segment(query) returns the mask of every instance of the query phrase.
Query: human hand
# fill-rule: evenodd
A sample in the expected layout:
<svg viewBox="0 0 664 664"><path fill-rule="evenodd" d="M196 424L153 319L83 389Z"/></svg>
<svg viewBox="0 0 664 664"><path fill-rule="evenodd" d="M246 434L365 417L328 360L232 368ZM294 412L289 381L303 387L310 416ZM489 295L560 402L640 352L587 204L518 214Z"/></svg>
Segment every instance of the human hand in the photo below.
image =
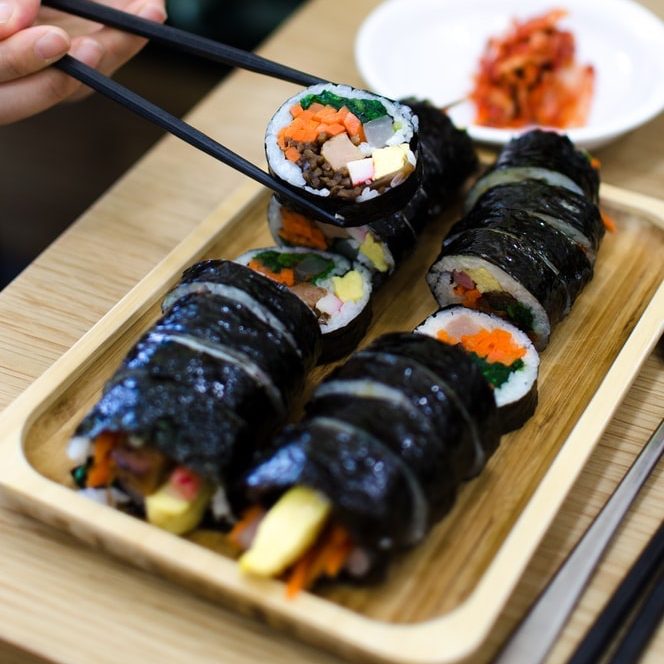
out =
<svg viewBox="0 0 664 664"><path fill-rule="evenodd" d="M38 113L64 100L77 99L89 93L88 89L62 72L47 67L67 53L106 74L111 74L140 50L147 41L141 38L48 8L40 7L40 0L0 0L0 125L10 123ZM157 22L163 22L166 17L163 0L102 0L103 3Z"/></svg>

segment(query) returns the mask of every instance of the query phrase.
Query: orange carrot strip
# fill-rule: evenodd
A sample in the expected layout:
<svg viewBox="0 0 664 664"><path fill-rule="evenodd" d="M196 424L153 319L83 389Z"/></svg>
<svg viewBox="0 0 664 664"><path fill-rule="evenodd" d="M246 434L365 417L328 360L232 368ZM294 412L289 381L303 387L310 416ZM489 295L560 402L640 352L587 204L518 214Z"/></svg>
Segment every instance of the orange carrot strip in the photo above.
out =
<svg viewBox="0 0 664 664"><path fill-rule="evenodd" d="M605 212L601 210L601 216L603 224L606 230L611 233L617 233L617 225L614 219Z"/></svg>
<svg viewBox="0 0 664 664"><path fill-rule="evenodd" d="M327 250L328 244L324 234L310 219L299 213L283 208L282 209L282 227L279 232L280 238L292 245L301 246L323 250Z"/></svg>
<svg viewBox="0 0 664 664"><path fill-rule="evenodd" d="M302 114L303 110L302 106L298 103L297 103L291 107L290 112L293 118L297 117Z"/></svg>
<svg viewBox="0 0 664 664"><path fill-rule="evenodd" d="M266 276L279 283L281 283L289 287L295 285L295 276L293 268L282 268L279 273L274 272L258 261L253 259L248 263L248 267Z"/></svg>
<svg viewBox="0 0 664 664"><path fill-rule="evenodd" d="M109 485L112 479L113 464L111 457L111 453L118 439L117 433L105 432L95 438L93 462L87 477L87 487L96 488Z"/></svg>
<svg viewBox="0 0 664 664"><path fill-rule="evenodd" d="M362 125L359 119L352 113L348 112L345 117L343 121L345 127L349 135L350 136L359 135Z"/></svg>
<svg viewBox="0 0 664 664"><path fill-rule="evenodd" d="M441 329L436 333L436 338L440 341L447 344L454 345L458 343L457 339L449 335L445 329Z"/></svg>
<svg viewBox="0 0 664 664"><path fill-rule="evenodd" d="M457 295L464 298L462 304L470 308L474 308L478 299L481 297L481 293L477 288L471 289L467 289L462 286L458 285L454 287L453 292Z"/></svg>
<svg viewBox="0 0 664 664"><path fill-rule="evenodd" d="M469 335L464 335L460 338L463 347L479 356L485 358L490 362L499 362L507 366L526 355L526 349L515 342L511 334L505 330L500 328L489 330L483 328L475 334Z"/></svg>
<svg viewBox="0 0 664 664"><path fill-rule="evenodd" d="M344 565L352 549L352 542L349 540L342 544L332 551L328 557L325 564L325 575L333 578L336 577Z"/></svg>
<svg viewBox="0 0 664 664"><path fill-rule="evenodd" d="M290 146L285 151L285 155L288 160L292 162L297 162L300 158L300 153L297 148Z"/></svg>
<svg viewBox="0 0 664 664"><path fill-rule="evenodd" d="M319 134L322 130L330 136L335 136L345 132L344 126L338 123L331 124L322 124L316 129Z"/></svg>
<svg viewBox="0 0 664 664"><path fill-rule="evenodd" d="M307 587L309 572L313 558L312 550L310 550L298 560L292 568L287 581L286 590L286 595L288 599L294 599L301 591Z"/></svg>
<svg viewBox="0 0 664 664"><path fill-rule="evenodd" d="M264 513L264 509L258 505L253 505L244 511L239 521L236 522L231 530L228 534L228 538L240 548L240 535L244 532Z"/></svg>

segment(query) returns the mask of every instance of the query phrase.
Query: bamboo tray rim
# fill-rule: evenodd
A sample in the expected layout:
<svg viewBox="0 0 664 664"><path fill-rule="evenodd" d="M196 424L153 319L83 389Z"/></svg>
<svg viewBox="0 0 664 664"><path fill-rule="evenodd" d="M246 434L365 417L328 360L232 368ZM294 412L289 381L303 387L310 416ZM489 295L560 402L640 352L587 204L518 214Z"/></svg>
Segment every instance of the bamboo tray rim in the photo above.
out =
<svg viewBox="0 0 664 664"><path fill-rule="evenodd" d="M413 624L397 624L364 616L310 593L304 593L295 601L285 601L280 581L247 579L238 572L235 562L201 546L157 529L146 523L78 496L70 489L41 475L28 461L22 448L28 430L62 392L71 386L94 361L95 354L102 352L156 301L168 281L178 276L182 269L211 247L219 236L267 196L263 188L252 182L234 192L181 242L67 352L0 414L0 489L23 510L101 548L148 569L155 569L208 595L219 597L267 617L268 621L341 652L361 655L375 660L419 664L437 664L463 659L478 648L489 632L535 550L650 351L664 331L664 281L660 285L590 401L474 589L464 601L444 615ZM632 212L664 230L664 201L605 184L600 188L604 203Z"/></svg>

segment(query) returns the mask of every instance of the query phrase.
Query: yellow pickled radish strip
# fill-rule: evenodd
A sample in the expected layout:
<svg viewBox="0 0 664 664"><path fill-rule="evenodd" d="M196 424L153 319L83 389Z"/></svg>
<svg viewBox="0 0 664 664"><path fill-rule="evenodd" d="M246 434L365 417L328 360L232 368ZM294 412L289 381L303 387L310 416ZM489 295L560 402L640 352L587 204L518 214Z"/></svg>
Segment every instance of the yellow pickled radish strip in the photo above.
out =
<svg viewBox="0 0 664 664"><path fill-rule="evenodd" d="M331 505L325 496L316 491L304 486L295 486L284 494L267 513L259 525L252 546L239 560L240 568L245 572L261 576L277 576L298 559L314 542L324 526L331 510Z"/></svg>
<svg viewBox="0 0 664 664"><path fill-rule="evenodd" d="M193 530L200 522L213 492L209 484L203 483L193 499L186 499L178 495L172 490L171 483L168 481L154 493L145 498L146 515L148 522L172 533L180 535Z"/></svg>

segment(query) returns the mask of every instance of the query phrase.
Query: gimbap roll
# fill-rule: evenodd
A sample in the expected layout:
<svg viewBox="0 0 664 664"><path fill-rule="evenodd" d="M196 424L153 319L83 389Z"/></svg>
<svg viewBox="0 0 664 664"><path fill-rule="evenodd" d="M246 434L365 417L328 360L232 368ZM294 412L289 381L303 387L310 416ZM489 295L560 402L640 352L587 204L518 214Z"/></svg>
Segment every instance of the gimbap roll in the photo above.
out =
<svg viewBox="0 0 664 664"><path fill-rule="evenodd" d="M568 137L554 132L539 130L531 130L511 140L502 150L496 162L476 183L469 192L465 202L465 212L469 211L482 194L495 186L528 179L534 179L567 189L586 198L593 203L598 203L599 179L598 172L588 154L576 149Z"/></svg>
<svg viewBox="0 0 664 664"><path fill-rule="evenodd" d="M104 387L103 395L78 426L69 445L69 457L77 464L71 474L85 495L146 517L149 522L180 535L196 527L207 512L221 524L231 517L226 492L228 480L245 470L255 454L285 420L293 400L301 390L307 370L316 362L320 333L316 319L300 299L247 268L220 261L198 264L185 273L184 282L170 292L165 314L139 340ZM193 287L195 275L207 278Z"/></svg>
<svg viewBox="0 0 664 664"><path fill-rule="evenodd" d="M394 553L417 543L451 506L461 480L479 470L498 443L499 435L495 430L496 406L492 391L479 368L464 351L419 334L409 333L383 336L335 370L316 390L302 422L286 428L277 440L276 449L247 473L240 486L250 507L231 535L246 551L238 563L245 572L263 576L287 575L289 595L313 584L321 575L335 576L341 572L362 579ZM483 448L480 468L474 468L478 461L478 440Z"/></svg>
<svg viewBox="0 0 664 664"><path fill-rule="evenodd" d="M371 321L371 303L372 281L369 271L358 263L352 263L340 255L311 249L274 247L252 250L238 257L238 262L285 286L307 304L317 317L322 334L322 349L319 362L328 362L339 358L351 352L365 334Z"/></svg>
<svg viewBox="0 0 664 664"><path fill-rule="evenodd" d="M344 85L320 84L306 89L286 101L273 116L266 131L265 146L269 169L274 176L330 212L341 212L346 220L344 226L362 225L400 209L411 197L420 181L417 143L418 120L409 107L371 93Z"/></svg>
<svg viewBox="0 0 664 664"><path fill-rule="evenodd" d="M435 338L444 343L462 347L478 365L494 390L501 433L507 433L520 427L534 414L537 403L537 379L539 363L539 356L532 343L525 333L499 317L459 306L452 306L434 313L423 322L415 331Z"/></svg>

